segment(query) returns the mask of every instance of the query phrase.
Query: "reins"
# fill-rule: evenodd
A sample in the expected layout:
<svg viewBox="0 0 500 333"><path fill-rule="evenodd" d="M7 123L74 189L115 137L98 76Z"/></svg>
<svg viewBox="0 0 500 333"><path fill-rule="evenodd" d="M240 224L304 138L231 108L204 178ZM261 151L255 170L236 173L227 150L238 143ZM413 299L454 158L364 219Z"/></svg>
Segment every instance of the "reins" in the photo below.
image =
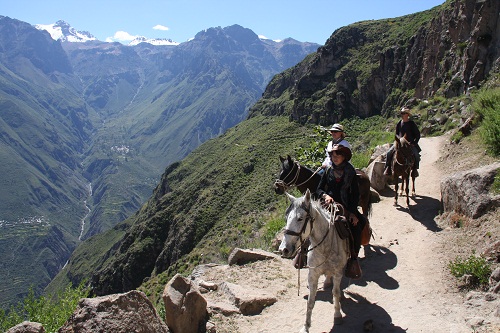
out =
<svg viewBox="0 0 500 333"><path fill-rule="evenodd" d="M284 180L278 179L275 181L275 185L283 188L285 190L283 191L288 191L289 188L293 186L297 186L298 187L303 185L310 181L321 169L321 167L320 167L315 171L314 171L310 177L303 182L299 184L296 184L300 174L301 168L300 164L296 161L295 160L294 165L290 171L283 179ZM291 175L295 168L297 169L295 175L291 181L286 183L286 179Z"/></svg>
<svg viewBox="0 0 500 333"><path fill-rule="evenodd" d="M402 151L398 149L397 149L395 153L394 159L397 164L404 168L404 172L409 173L411 172L411 169L414 163L414 160L410 154L410 156ZM404 160L404 163L401 163L398 159L399 155L398 152L400 152ZM410 149L411 151L411 146Z"/></svg>

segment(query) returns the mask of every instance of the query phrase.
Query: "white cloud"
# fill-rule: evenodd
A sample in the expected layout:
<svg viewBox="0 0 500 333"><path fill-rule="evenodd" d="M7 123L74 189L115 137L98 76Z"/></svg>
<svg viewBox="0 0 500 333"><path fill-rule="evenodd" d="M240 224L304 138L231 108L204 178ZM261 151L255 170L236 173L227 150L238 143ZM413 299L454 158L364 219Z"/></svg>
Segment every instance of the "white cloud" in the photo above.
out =
<svg viewBox="0 0 500 333"><path fill-rule="evenodd" d="M134 40L137 36L129 34L128 32L122 31L118 31L114 34L113 38L117 40L125 41L129 41Z"/></svg>
<svg viewBox="0 0 500 333"><path fill-rule="evenodd" d="M138 36L129 34L128 32L122 31L116 31L113 37L108 37L106 38L106 42L112 42L119 41L117 42L131 41L138 37L140 36Z"/></svg>
<svg viewBox="0 0 500 333"><path fill-rule="evenodd" d="M168 27L161 25L156 25L152 28L155 30L157 30L168 31L169 29Z"/></svg>

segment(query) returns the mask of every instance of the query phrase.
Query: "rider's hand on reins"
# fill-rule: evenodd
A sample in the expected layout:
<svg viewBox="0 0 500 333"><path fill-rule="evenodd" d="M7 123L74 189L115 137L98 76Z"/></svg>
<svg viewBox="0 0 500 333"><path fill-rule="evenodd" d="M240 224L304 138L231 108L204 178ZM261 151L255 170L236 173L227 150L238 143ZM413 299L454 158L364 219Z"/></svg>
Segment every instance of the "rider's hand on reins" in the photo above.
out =
<svg viewBox="0 0 500 333"><path fill-rule="evenodd" d="M334 199L330 196L328 194L324 194L323 196L324 202L326 206L330 206L333 202L334 204Z"/></svg>
<svg viewBox="0 0 500 333"><path fill-rule="evenodd" d="M353 226L356 226L358 224L359 220L355 214L351 213L350 212L349 220Z"/></svg>

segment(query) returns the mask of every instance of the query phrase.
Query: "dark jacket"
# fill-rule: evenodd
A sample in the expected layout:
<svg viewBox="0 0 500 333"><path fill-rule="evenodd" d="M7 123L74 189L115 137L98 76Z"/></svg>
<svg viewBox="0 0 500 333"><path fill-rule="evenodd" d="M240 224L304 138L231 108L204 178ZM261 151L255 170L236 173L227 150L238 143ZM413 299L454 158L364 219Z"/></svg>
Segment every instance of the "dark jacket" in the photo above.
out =
<svg viewBox="0 0 500 333"><path fill-rule="evenodd" d="M396 135L401 138L402 137L406 135L406 139L413 145L417 146L417 147L419 151L421 150L419 146L418 147L418 142L420 139L420 132L415 122L411 120L404 122L402 120L397 123L396 130Z"/></svg>
<svg viewBox="0 0 500 333"><path fill-rule="evenodd" d="M359 187L355 169L349 162L345 162L343 166L344 170L343 176L338 180L335 178L334 171L335 166L329 167L323 174L316 191L317 197L322 198L323 194L327 194L333 198L337 202L341 203L349 212L357 214L358 213L357 209L359 201Z"/></svg>

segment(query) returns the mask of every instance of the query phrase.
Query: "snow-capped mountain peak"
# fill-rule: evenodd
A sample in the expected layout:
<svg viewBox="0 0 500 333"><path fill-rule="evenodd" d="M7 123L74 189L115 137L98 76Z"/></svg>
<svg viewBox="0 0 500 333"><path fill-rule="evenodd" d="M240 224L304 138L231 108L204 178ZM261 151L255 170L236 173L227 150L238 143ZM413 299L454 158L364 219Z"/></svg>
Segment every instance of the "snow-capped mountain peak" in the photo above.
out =
<svg viewBox="0 0 500 333"><path fill-rule="evenodd" d="M133 46L137 45L141 43L148 43L154 45L179 45L179 43L174 41L170 39L166 39L160 38L149 39L143 36L137 36L136 38L131 41L128 45Z"/></svg>
<svg viewBox="0 0 500 333"><path fill-rule="evenodd" d="M86 31L78 31L62 20L55 22L57 23L46 25L38 24L34 26L40 30L45 30L49 32L51 36L54 40L58 40L72 42L84 42L88 41L97 40L93 35Z"/></svg>

